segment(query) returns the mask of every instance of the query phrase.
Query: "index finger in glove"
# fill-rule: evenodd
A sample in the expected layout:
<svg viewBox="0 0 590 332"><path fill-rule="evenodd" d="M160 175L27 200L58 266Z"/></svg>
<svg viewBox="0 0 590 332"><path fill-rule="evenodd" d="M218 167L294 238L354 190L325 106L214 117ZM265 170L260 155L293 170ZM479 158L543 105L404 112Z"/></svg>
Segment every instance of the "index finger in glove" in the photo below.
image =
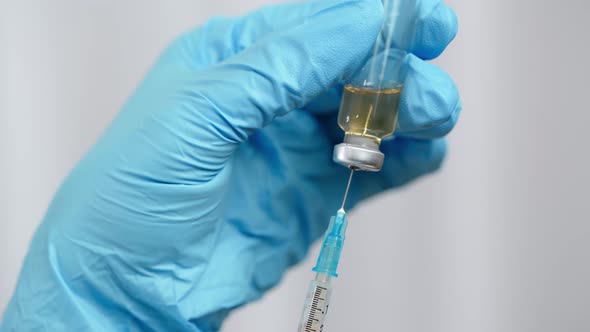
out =
<svg viewBox="0 0 590 332"><path fill-rule="evenodd" d="M184 61L196 69L201 69L213 64L224 60L244 50L272 34L303 24L315 14L344 1L340 0L322 0L273 5L265 7L247 15L235 18L224 18L220 17L212 19L202 26L187 33L175 42L169 52L171 56L178 56L178 48L183 49L182 56ZM409 51L424 59L431 59L437 57L453 39L457 32L457 18L453 10L440 0L420 0L415 13L408 13L404 17L408 19L416 19L415 35L408 47Z"/></svg>

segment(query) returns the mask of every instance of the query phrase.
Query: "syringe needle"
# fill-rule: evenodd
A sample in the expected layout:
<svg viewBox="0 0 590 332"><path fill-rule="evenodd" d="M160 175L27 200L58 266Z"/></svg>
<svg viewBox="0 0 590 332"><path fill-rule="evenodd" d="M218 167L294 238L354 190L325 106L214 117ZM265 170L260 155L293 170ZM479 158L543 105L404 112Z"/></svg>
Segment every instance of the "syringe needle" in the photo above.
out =
<svg viewBox="0 0 590 332"><path fill-rule="evenodd" d="M348 194L351 184L352 178L354 173L354 169L352 167L351 170L347 186L345 191L343 201L340 210L343 211L344 211L344 209Z"/></svg>

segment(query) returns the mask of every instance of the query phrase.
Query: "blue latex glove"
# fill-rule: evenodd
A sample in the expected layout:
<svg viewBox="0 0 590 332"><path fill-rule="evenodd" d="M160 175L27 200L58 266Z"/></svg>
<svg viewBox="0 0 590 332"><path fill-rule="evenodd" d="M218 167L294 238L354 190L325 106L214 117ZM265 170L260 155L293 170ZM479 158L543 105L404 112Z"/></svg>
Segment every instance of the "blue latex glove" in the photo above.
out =
<svg viewBox="0 0 590 332"><path fill-rule="evenodd" d="M271 6L237 19L215 19L178 39L167 49L106 132L65 180L35 235L24 264L16 290L4 316L1 331L216 331L229 310L255 299L279 281L286 268L304 258L311 243L324 231L330 216L340 205L348 170L331 162L332 147L343 137L334 120L340 98L338 82L363 64L379 31L382 18L382 6L379 0L323 0L307 3ZM387 158L381 173L364 173L355 178L350 199L351 205L379 192L402 184L439 168L446 150L442 138L453 126L461 109L458 94L450 78L434 65L421 60L437 57L455 35L457 27L455 13L439 1L423 1L421 24L408 61L408 74L399 119L398 138L381 144Z"/></svg>

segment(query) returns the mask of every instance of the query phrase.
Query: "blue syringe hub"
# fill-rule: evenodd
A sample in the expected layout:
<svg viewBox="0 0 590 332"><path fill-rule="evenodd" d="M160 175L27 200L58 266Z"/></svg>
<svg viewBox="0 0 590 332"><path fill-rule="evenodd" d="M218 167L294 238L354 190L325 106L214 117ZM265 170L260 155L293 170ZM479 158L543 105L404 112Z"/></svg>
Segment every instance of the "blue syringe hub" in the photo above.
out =
<svg viewBox="0 0 590 332"><path fill-rule="evenodd" d="M347 220L345 211L341 209L342 210L338 210L337 214L331 218L329 226L325 234L322 246L316 265L312 270L319 273L325 273L336 278L338 276L336 272L344 242L347 225Z"/></svg>

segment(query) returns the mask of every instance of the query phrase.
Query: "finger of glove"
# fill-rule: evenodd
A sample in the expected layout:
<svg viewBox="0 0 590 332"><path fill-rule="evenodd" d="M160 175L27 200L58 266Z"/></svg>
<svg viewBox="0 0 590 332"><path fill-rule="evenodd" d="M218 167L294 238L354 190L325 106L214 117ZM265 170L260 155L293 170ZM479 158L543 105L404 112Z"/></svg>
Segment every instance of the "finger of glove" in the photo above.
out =
<svg viewBox="0 0 590 332"><path fill-rule="evenodd" d="M455 125L461 111L461 101L457 88L448 74L434 64L422 60L410 54L407 59L407 73L399 111L397 128L395 134L400 136L425 139L441 137L447 134Z"/></svg>
<svg viewBox="0 0 590 332"><path fill-rule="evenodd" d="M447 145L444 138L429 140L425 140L409 138L398 138L393 140L382 142L381 149L385 155L384 167L381 172L385 189L399 187L421 176L434 172L440 168L446 155L447 149Z"/></svg>
<svg viewBox="0 0 590 332"><path fill-rule="evenodd" d="M279 4L267 6L242 17L232 18L217 17L210 20L204 25L193 30L182 36L167 53L178 53L178 46L182 49L182 53L187 62L195 69L201 69L224 60L240 52L273 33L289 29L305 23L308 18L324 10L337 5L342 0L321 0L296 3Z"/></svg>
<svg viewBox="0 0 590 332"><path fill-rule="evenodd" d="M415 20L416 24L415 33L407 50L419 57L426 60L433 59L439 56L454 39L458 31L458 20L455 12L441 0L422 0L418 2L418 7L416 11L417 18ZM403 48L404 43L394 38L394 47Z"/></svg>
<svg viewBox="0 0 590 332"><path fill-rule="evenodd" d="M309 16L304 23L273 34L238 54L199 73L195 80L191 82L190 90L195 92L194 107L199 111L194 114L202 120L194 122L207 126L199 131L201 141L206 138L201 135L211 134L209 142L238 143L244 141L253 131L266 125L275 117L305 105L339 81L343 74L357 68L370 50L378 32L382 18L382 6L379 0L350 0L333 2L332 6L327 7Z"/></svg>
<svg viewBox="0 0 590 332"><path fill-rule="evenodd" d="M207 23L181 36L178 42L184 50L185 59L196 69L201 69L224 60L244 50L269 34L287 29L304 23L308 17L337 4L341 0L322 0L318 1L308 1L300 3L292 3L269 5L243 16L235 18L218 17L210 19ZM178 51L173 46L172 51Z"/></svg>
<svg viewBox="0 0 590 332"><path fill-rule="evenodd" d="M193 69L201 69L213 64L224 60L244 50L270 34L303 24L311 16L318 12L337 4L341 0L322 0L266 6L248 15L236 18L215 18L210 20L204 25L189 32L181 37L168 52L175 56L180 53ZM415 15L406 15L406 17L413 17L418 16L416 23L416 31L408 50L425 59L431 59L437 57L453 39L457 32L457 17L452 9L439 0L421 1ZM401 44L394 41L394 46Z"/></svg>

